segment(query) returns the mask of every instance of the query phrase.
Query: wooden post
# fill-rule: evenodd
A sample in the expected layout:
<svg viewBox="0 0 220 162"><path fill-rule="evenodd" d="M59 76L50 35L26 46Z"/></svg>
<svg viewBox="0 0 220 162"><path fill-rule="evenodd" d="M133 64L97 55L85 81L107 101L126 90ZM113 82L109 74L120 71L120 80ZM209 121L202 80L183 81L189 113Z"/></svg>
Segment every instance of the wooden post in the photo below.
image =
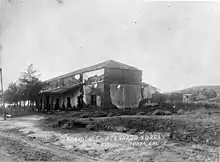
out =
<svg viewBox="0 0 220 162"><path fill-rule="evenodd" d="M0 68L0 72L1 82L1 87L2 101L2 105L4 113L4 120L6 120L6 110L4 101L4 97L3 93L4 95L3 91L4 93L3 88L3 83L2 72L2 68Z"/></svg>

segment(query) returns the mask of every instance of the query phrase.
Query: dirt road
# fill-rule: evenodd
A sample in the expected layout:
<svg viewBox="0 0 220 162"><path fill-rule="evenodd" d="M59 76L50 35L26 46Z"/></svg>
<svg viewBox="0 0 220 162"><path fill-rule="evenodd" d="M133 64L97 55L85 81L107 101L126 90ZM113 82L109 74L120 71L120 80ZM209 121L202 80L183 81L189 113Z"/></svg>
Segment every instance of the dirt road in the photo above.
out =
<svg viewBox="0 0 220 162"><path fill-rule="evenodd" d="M21 117L13 119L9 119L5 121L1 118L0 125L0 157L1 161L27 161L86 161L84 162L95 161L105 162L110 161L135 161L139 162L144 161L167 162L200 161L209 161L218 162L218 148L211 148L203 145L195 146L188 144L168 142L164 139L156 140L161 144L156 146L156 143L150 143L139 146L126 139L127 135L123 133L103 132L90 132L84 129L78 129L69 131L50 129L43 129L40 124L40 119L43 119L44 117L36 115Z"/></svg>
<svg viewBox="0 0 220 162"><path fill-rule="evenodd" d="M43 118L40 116L29 116L27 117L22 117L14 119L9 119L5 121L4 120L0 121L0 148L1 152L0 159L6 161L14 161L17 159L19 159L15 161L32 161L34 160L39 161L46 161L50 160L55 161L95 161L91 158L87 158L87 157L76 152L73 154L72 152L68 152L66 149L52 144L53 140L58 140L58 138L62 138L62 134L59 134L56 136L49 131L44 131L37 127L39 120ZM46 141L50 139L52 141Z"/></svg>

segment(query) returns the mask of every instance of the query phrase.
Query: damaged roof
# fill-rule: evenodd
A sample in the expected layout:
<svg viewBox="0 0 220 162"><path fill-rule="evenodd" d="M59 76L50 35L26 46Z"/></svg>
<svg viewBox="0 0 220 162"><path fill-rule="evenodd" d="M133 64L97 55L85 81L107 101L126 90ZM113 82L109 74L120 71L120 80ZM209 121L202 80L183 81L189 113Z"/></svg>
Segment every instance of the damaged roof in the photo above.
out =
<svg viewBox="0 0 220 162"><path fill-rule="evenodd" d="M70 86L62 87L61 87L53 89L51 89L40 92L40 94L48 93L52 94L50 93L57 94L62 93L72 90L72 89L80 87L80 86L84 84L82 83L78 83Z"/></svg>
<svg viewBox="0 0 220 162"><path fill-rule="evenodd" d="M79 74L92 71L95 70L97 70L103 68L112 68L119 69L130 70L141 71L140 69L124 64L117 61L111 60L109 60L107 61L93 65L94 66L91 66L78 70L62 75L45 81L45 82L49 82L55 80L62 79L60 78L65 78L70 76Z"/></svg>

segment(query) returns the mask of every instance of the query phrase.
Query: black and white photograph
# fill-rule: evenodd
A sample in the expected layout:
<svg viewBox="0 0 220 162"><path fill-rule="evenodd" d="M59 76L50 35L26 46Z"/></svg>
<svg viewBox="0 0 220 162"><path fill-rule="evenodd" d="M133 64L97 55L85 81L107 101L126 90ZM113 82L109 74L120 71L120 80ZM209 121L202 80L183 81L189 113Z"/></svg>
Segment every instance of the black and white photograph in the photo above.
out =
<svg viewBox="0 0 220 162"><path fill-rule="evenodd" d="M135 0L0 0L0 162L37 162L41 161L74 162L220 162L220 75L218 71L220 67L220 1L195 1Z"/></svg>

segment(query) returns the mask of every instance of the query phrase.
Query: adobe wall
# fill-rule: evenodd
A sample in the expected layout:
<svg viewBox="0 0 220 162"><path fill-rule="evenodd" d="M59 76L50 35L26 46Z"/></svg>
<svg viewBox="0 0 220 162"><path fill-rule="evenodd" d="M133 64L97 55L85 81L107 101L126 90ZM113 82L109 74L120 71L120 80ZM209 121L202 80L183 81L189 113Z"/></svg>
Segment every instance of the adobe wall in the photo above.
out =
<svg viewBox="0 0 220 162"><path fill-rule="evenodd" d="M140 71L127 70L117 69L105 68L104 79L104 107L107 108L111 106L113 104L120 108L131 107L136 107L138 101L141 95L142 74L142 72ZM120 86L121 87L117 90L116 86ZM129 99L133 100L133 103L129 101ZM121 88L121 92L119 92L120 90Z"/></svg>

